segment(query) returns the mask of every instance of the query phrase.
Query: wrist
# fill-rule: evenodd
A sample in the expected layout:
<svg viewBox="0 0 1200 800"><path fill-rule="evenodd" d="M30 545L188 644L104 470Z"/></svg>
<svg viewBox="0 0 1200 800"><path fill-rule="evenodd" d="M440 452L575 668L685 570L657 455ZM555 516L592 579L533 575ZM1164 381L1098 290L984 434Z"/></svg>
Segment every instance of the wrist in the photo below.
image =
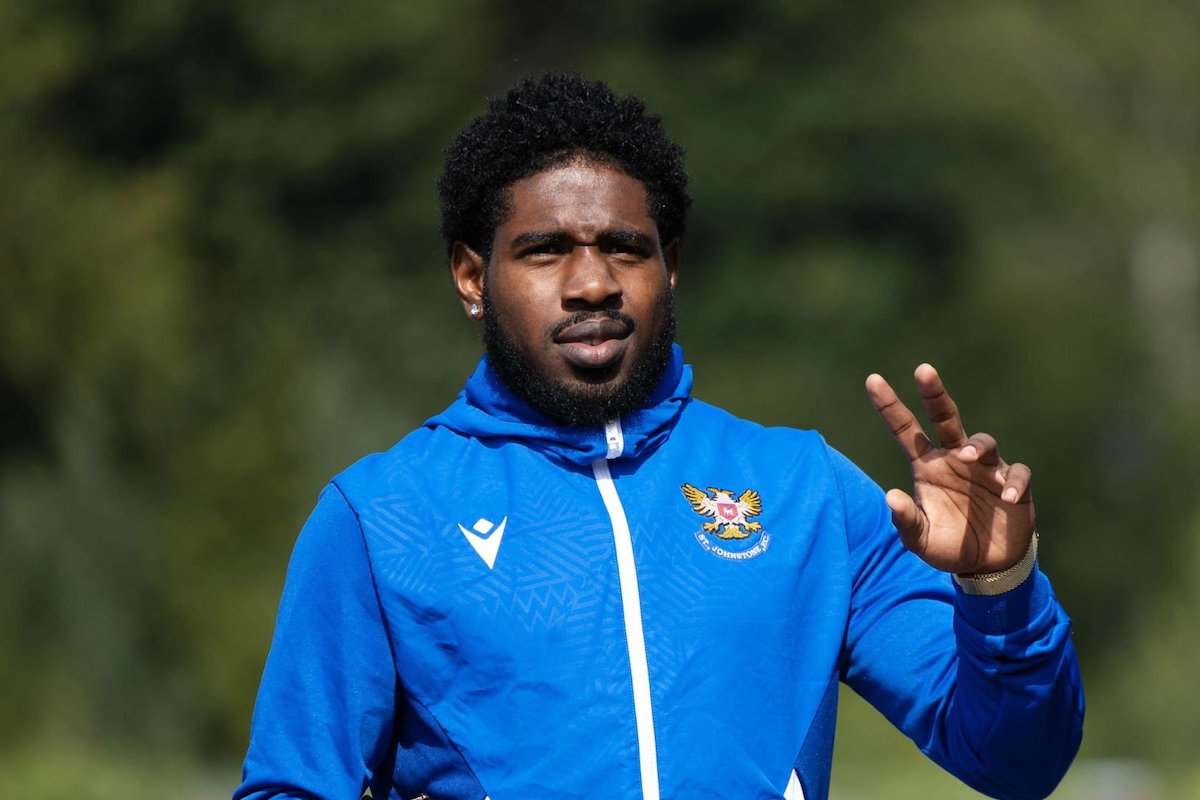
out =
<svg viewBox="0 0 1200 800"><path fill-rule="evenodd" d="M965 594L972 595L994 596L1008 592L1016 588L1026 581L1032 573L1036 564L1038 544L1038 535L1036 531L1032 535L1028 548L1020 561L1005 570L989 573L959 574L954 575L954 580Z"/></svg>

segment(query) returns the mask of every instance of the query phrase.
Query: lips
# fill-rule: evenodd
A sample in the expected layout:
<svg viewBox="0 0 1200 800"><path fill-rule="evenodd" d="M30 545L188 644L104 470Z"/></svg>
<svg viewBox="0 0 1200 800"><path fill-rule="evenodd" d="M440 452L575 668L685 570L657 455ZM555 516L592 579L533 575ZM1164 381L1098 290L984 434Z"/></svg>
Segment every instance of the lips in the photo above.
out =
<svg viewBox="0 0 1200 800"><path fill-rule="evenodd" d="M628 337L631 332L631 327L625 323L615 319L601 318L599 319L590 319L571 325L555 336L555 341L560 344L573 343L583 343L591 345L597 345L607 340L622 339Z"/></svg>
<svg viewBox="0 0 1200 800"><path fill-rule="evenodd" d="M555 343L560 346L567 361L578 367L589 369L597 369L611 366L622 358L627 344L626 340L632 332L632 326L618 319L606 318L591 318L568 326L554 336Z"/></svg>

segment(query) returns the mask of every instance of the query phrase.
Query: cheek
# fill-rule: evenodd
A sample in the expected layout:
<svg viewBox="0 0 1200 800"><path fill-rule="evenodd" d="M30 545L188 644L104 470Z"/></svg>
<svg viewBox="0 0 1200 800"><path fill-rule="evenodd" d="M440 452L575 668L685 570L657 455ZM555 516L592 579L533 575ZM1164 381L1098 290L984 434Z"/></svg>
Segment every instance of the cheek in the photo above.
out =
<svg viewBox="0 0 1200 800"><path fill-rule="evenodd" d="M503 289L495 285L489 295L492 310L500 327L510 342L523 351L531 353L548 348L547 331L557 320L551 318L540 310L546 301L527 290L523 295L510 293L507 287Z"/></svg>
<svg viewBox="0 0 1200 800"><path fill-rule="evenodd" d="M510 315L519 315L524 317L537 316L540 310L557 305L558 288L554 281L543 275L523 269L516 265L503 264L490 270L488 287L496 305L502 305Z"/></svg>
<svg viewBox="0 0 1200 800"><path fill-rule="evenodd" d="M663 281L653 281L646 284L638 294L639 300L639 313L648 321L657 321L664 317L667 304L667 298L671 291L670 285Z"/></svg>

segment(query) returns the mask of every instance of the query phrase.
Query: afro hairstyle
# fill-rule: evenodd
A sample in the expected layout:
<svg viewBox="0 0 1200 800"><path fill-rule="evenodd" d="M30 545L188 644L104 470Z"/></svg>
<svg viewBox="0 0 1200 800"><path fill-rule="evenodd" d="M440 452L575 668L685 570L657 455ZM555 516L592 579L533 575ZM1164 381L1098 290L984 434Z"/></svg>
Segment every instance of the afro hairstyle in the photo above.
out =
<svg viewBox="0 0 1200 800"><path fill-rule="evenodd" d="M616 167L645 186L650 213L664 245L682 238L691 201L683 164L683 149L665 135L659 116L647 114L643 101L635 97L620 97L604 82L590 82L575 74L548 74L517 83L503 98L492 99L488 111L465 127L447 148L445 167L437 185L441 209L440 231L449 255L459 240L488 259L495 229L509 212L507 190L514 182L581 157Z"/></svg>

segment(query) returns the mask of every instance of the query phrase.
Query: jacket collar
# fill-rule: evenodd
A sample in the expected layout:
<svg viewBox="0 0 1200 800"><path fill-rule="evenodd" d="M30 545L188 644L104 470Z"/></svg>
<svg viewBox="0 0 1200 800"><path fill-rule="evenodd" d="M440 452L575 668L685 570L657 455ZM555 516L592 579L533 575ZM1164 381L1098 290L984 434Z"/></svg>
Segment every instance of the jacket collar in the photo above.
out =
<svg viewBox="0 0 1200 800"><path fill-rule="evenodd" d="M599 426L567 426L556 423L535 410L515 394L501 381L484 356L453 404L443 412L426 421L425 426L431 428L444 427L494 445L517 442L543 452L552 458L583 466L609 455L609 444L605 429ZM684 364L681 347L674 344L671 357L658 386L644 407L623 417L620 422L624 445L620 458L636 458L651 451L666 439L689 398L692 384L691 366Z"/></svg>

